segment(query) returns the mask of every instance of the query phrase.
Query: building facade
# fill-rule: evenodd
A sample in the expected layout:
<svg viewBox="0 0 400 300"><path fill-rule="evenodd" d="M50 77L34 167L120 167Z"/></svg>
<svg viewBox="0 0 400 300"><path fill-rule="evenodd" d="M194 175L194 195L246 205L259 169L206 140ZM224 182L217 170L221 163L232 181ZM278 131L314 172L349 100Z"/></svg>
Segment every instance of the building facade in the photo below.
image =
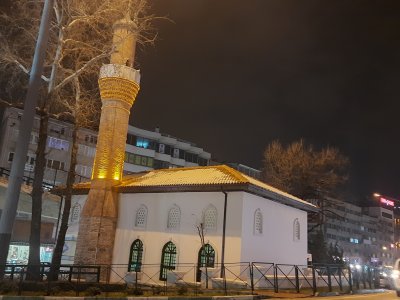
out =
<svg viewBox="0 0 400 300"><path fill-rule="evenodd" d="M332 198L326 198L323 204L323 208L324 213L322 227L327 244L333 246L337 245L343 253L343 258L350 264L392 265L396 257L396 253L394 235L394 226L393 207L386 205L381 205L362 207L347 202ZM308 224L315 227L316 222Z"/></svg>
<svg viewBox="0 0 400 300"><path fill-rule="evenodd" d="M133 173L156 169L181 167L204 166L208 165L212 155L193 143L160 132L159 127L152 131L142 129L132 126L128 126L128 133L126 142L124 170L125 173ZM50 119L49 124L49 130L46 151L46 167L44 177L44 181L49 187L66 183L67 173L69 169L72 143L72 124L58 120ZM0 140L0 168L6 172L11 169L11 165L15 152L20 123L23 111L15 108L6 108L1 117ZM78 132L78 150L76 170L76 182L89 179L91 176L96 148L98 132L81 127ZM39 128L39 117L37 116L34 121L24 173L27 179L33 177Z"/></svg>
<svg viewBox="0 0 400 300"><path fill-rule="evenodd" d="M124 173L132 173L161 168L170 168L190 166L208 165L211 155L193 143L160 133L158 129L151 131L140 129L129 125L125 151ZM65 184L70 164L72 141L72 124L58 120L50 119L48 136L46 148L46 167L44 177L44 185L50 188L56 185ZM22 194L17 217L18 232L26 234L24 236L13 234L11 252L24 254L18 255L18 261L24 261L28 240L26 236L29 232L30 208L30 198L27 194L33 179L39 128L39 116L34 120L25 167L24 180L27 185L27 192ZM0 177L4 178L4 190L7 185L7 180L16 148L19 131L19 126L23 111L15 108L6 108L1 115L0 140ZM98 133L92 130L81 128L77 134L78 148L77 163L75 168L76 174L76 182L87 181L91 177L96 148ZM43 247L47 248L46 257L50 255L55 241L61 202L60 197L53 197L50 201L45 200L45 209L42 217L46 232L46 238L43 238ZM71 210L70 219L70 226L74 227L81 210L77 205ZM0 191L0 218L4 194ZM69 249L67 244L65 250L67 262L69 258L68 253L75 249ZM66 236L74 241L76 237ZM50 231L51 236L47 237Z"/></svg>

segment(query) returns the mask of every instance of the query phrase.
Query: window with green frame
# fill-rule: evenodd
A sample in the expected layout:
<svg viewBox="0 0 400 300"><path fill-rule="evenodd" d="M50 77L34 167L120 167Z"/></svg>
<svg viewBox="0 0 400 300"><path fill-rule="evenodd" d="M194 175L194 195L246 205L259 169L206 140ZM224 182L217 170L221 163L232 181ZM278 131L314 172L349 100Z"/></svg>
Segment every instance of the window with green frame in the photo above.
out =
<svg viewBox="0 0 400 300"><path fill-rule="evenodd" d="M149 167L151 167L151 169L154 165L154 160L152 157L148 157L131 153L129 152L125 152L125 156L124 161L131 164L139 165Z"/></svg>
<svg viewBox="0 0 400 300"><path fill-rule="evenodd" d="M140 239L136 239L132 244L131 246L130 253L128 269L129 272L140 272L141 270L142 263L143 249L143 243Z"/></svg>
<svg viewBox="0 0 400 300"><path fill-rule="evenodd" d="M202 274L201 268L205 267L210 268L214 268L215 258L215 252L213 247L209 244L205 244L202 248L200 248L198 255L198 260L196 278L197 282L201 282L201 272Z"/></svg>
<svg viewBox="0 0 400 300"><path fill-rule="evenodd" d="M167 242L164 246L162 250L161 262L159 280L164 281L168 280L167 279L167 274L168 270L173 270L175 269L177 253L175 244L171 242Z"/></svg>

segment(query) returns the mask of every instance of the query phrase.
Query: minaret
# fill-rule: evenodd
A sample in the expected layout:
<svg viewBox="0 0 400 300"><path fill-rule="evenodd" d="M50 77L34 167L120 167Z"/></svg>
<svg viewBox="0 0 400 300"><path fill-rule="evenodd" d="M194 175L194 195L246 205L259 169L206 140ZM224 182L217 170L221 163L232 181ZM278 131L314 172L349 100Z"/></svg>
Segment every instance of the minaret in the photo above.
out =
<svg viewBox="0 0 400 300"><path fill-rule="evenodd" d="M92 175L91 188L81 215L79 232L76 247L75 264L103 264L108 265L112 263L112 256L118 211L118 195L112 188L121 181L122 177L127 133L130 110L134 102L139 89L140 74L138 70L133 69L137 31L137 25L129 18L125 18L114 24L113 44L114 50L110 63L101 67L99 81L100 92L102 103L102 108L98 139ZM106 280L106 274L102 273L102 280Z"/></svg>

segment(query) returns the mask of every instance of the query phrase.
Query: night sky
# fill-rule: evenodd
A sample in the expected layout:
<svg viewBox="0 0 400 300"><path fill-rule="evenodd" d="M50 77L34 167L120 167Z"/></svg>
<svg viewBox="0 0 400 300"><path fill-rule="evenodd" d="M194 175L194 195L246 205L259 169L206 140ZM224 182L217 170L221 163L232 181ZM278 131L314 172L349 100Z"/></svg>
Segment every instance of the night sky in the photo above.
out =
<svg viewBox="0 0 400 300"><path fill-rule="evenodd" d="M155 15L170 17L171 21L157 21L158 39L155 45L140 50L138 61L142 74L141 90L132 114L132 124L150 130L159 125L162 132L193 142L212 154L217 161L236 162L258 168L262 167L262 154L267 144L276 139L288 144L301 138L318 147L335 146L351 159L349 188L358 198L376 192L400 199L400 142L399 138L400 64L400 1L301 0L152 0Z"/></svg>

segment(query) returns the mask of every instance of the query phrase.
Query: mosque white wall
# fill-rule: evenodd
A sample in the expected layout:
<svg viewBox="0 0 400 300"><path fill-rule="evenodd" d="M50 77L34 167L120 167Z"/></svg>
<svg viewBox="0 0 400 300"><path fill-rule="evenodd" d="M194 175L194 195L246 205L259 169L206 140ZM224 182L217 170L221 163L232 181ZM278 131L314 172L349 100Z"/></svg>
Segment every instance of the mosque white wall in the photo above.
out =
<svg viewBox="0 0 400 300"><path fill-rule="evenodd" d="M115 239L113 259L113 264L128 264L131 243L138 238L144 243L143 264L156 264L159 269L163 245L170 241L177 246L177 264L183 264L196 265L201 244L196 225L200 224L204 210L211 204L217 209L217 223L216 230L205 230L205 243L209 243L214 249L216 254L216 262L220 262L221 257L224 199L224 194L220 192L191 192L189 193L156 193L124 194L120 195L118 224ZM242 192L229 193L228 200L228 214L226 236L226 248L225 261L240 261L240 251ZM181 209L181 219L179 229L173 230L167 228L168 212L174 205ZM142 228L135 226L136 211L144 204L148 212L146 226Z"/></svg>
<svg viewBox="0 0 400 300"><path fill-rule="evenodd" d="M184 271L190 274L194 274L201 243L196 227L202 220L202 216L205 210L209 205L213 205L217 210L217 226L215 231L209 230L205 232L205 243L209 243L214 249L216 254L215 261L221 264L222 232L223 226L224 196L222 192L179 192L175 193L150 193L120 194L119 209L119 216L115 238L113 258L113 264L120 265L118 270L114 269L113 281L124 277L129 259L131 243L138 238L144 243L143 264L152 264L153 267L147 266L147 274L155 274L159 271L162 249L165 244L170 241L176 245L177 251L177 271ZM244 192L228 192L225 255L225 261L227 268L234 268L233 263L257 261L305 265L307 250L307 213L298 209L290 207ZM181 212L180 227L176 230L167 229L168 213L173 206L179 207ZM263 231L261 235L254 234L254 211L259 208L263 216ZM148 214L145 227L135 226L136 212L142 206L146 206ZM295 241L293 237L293 223L296 218L300 221L300 240Z"/></svg>
<svg viewBox="0 0 400 300"><path fill-rule="evenodd" d="M306 265L307 259L307 212L275 202L248 193L244 193L243 206L243 220L247 220L243 224L241 259L243 261L280 263L283 264L289 264ZM262 233L255 232L254 223L254 217L257 209L261 211L263 222ZM294 233L294 222L297 218L300 226L300 239L297 239Z"/></svg>

